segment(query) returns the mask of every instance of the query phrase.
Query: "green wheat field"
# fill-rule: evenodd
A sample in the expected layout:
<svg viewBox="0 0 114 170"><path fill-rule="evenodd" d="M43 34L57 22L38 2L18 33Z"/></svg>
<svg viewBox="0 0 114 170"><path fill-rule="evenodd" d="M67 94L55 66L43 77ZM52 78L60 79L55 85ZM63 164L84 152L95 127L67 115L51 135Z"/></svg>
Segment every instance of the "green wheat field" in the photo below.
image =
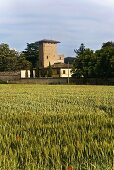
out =
<svg viewBox="0 0 114 170"><path fill-rule="evenodd" d="M67 170L72 168L74 170L114 170L114 87L108 86L86 86L64 85L7 85L0 85L0 170Z"/></svg>

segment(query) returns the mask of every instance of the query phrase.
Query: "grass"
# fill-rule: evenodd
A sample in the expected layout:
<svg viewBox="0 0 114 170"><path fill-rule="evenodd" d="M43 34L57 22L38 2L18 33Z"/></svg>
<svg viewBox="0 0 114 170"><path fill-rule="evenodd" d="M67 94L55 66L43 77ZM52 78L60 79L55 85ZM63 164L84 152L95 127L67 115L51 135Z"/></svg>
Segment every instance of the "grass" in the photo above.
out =
<svg viewBox="0 0 114 170"><path fill-rule="evenodd" d="M55 85L0 85L0 170L67 170L69 166L73 166L73 170L113 170L114 166L114 91L112 86L95 86Z"/></svg>

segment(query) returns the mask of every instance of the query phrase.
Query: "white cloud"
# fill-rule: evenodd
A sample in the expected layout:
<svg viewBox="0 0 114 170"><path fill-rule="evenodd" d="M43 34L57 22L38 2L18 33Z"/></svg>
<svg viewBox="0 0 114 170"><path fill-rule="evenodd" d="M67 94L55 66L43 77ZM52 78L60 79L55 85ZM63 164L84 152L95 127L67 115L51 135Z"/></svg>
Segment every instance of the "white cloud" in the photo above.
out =
<svg viewBox="0 0 114 170"><path fill-rule="evenodd" d="M114 0L93 0L91 1L99 5L110 7L114 8L113 4L114 6Z"/></svg>

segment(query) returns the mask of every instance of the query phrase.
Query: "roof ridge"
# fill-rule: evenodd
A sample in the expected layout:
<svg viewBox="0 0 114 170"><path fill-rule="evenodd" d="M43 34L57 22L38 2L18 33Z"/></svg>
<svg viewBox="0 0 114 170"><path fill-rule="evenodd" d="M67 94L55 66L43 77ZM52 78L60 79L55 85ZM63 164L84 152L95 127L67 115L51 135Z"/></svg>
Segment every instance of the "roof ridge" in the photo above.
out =
<svg viewBox="0 0 114 170"><path fill-rule="evenodd" d="M59 41L46 39L43 39L38 42L40 43L44 43L42 42L47 43L61 43Z"/></svg>

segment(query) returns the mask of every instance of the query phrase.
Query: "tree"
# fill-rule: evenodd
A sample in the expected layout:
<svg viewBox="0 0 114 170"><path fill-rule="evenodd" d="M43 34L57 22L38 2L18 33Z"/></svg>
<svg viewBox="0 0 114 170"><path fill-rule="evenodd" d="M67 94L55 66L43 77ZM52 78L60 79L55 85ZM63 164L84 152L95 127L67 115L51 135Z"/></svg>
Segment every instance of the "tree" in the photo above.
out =
<svg viewBox="0 0 114 170"><path fill-rule="evenodd" d="M52 68L50 63L49 61L48 72L47 76L49 77L52 77Z"/></svg>
<svg viewBox="0 0 114 170"><path fill-rule="evenodd" d="M39 42L34 42L36 43L27 43L27 49L26 47L25 51L22 52L24 53L26 60L27 60L32 63L32 67L35 68L37 67L39 59Z"/></svg>
<svg viewBox="0 0 114 170"><path fill-rule="evenodd" d="M21 57L23 56L19 54L16 50L12 49L10 49L8 44L6 44L2 43L1 45L0 43L0 71L16 71L24 68L28 68L30 65L30 63L23 57L25 56Z"/></svg>
<svg viewBox="0 0 114 170"><path fill-rule="evenodd" d="M92 50L84 48L84 45L81 44L80 48L77 50L75 50L76 56L72 71L73 71L73 76L78 77L82 77L86 78L90 77L95 78L93 77L100 78L110 78L114 77L114 42L110 41L103 43L101 49L97 50L94 52Z"/></svg>
<svg viewBox="0 0 114 170"><path fill-rule="evenodd" d="M103 78L114 77L114 43L110 42L106 42L108 43L103 43L103 45L101 49L96 51L96 59L97 59L95 67L96 75L98 77Z"/></svg>
<svg viewBox="0 0 114 170"><path fill-rule="evenodd" d="M95 59L95 55L92 50L91 51L88 47L86 50L84 44L81 44L80 48L76 50L75 49L76 56L73 66L72 72L73 70L73 76L78 77L82 77L86 78L95 76L94 73L95 75L94 71Z"/></svg>
<svg viewBox="0 0 114 170"><path fill-rule="evenodd" d="M74 49L74 51L76 54L77 55L83 54L83 53L85 50L85 46L82 42L79 48L80 49Z"/></svg>
<svg viewBox="0 0 114 170"><path fill-rule="evenodd" d="M11 71L9 70L15 70L16 65L16 61L17 53L15 50L12 50L10 49L8 44L6 44L2 43L1 45L0 43L0 71L7 71L5 70L9 71L7 70Z"/></svg>
<svg viewBox="0 0 114 170"><path fill-rule="evenodd" d="M105 48L114 48L114 42L110 41L107 42L102 44L102 49Z"/></svg>
<svg viewBox="0 0 114 170"><path fill-rule="evenodd" d="M19 54L19 56L17 58L17 66L18 70L25 69L27 70L31 68L32 64L28 61L26 59L23 53Z"/></svg>
<svg viewBox="0 0 114 170"><path fill-rule="evenodd" d="M26 48L24 52L23 50L23 54L25 55L26 60L28 60L31 64L30 72L30 76L33 77L33 68L36 68L36 76L39 77L39 42L35 42L33 43L27 43L27 48Z"/></svg>

